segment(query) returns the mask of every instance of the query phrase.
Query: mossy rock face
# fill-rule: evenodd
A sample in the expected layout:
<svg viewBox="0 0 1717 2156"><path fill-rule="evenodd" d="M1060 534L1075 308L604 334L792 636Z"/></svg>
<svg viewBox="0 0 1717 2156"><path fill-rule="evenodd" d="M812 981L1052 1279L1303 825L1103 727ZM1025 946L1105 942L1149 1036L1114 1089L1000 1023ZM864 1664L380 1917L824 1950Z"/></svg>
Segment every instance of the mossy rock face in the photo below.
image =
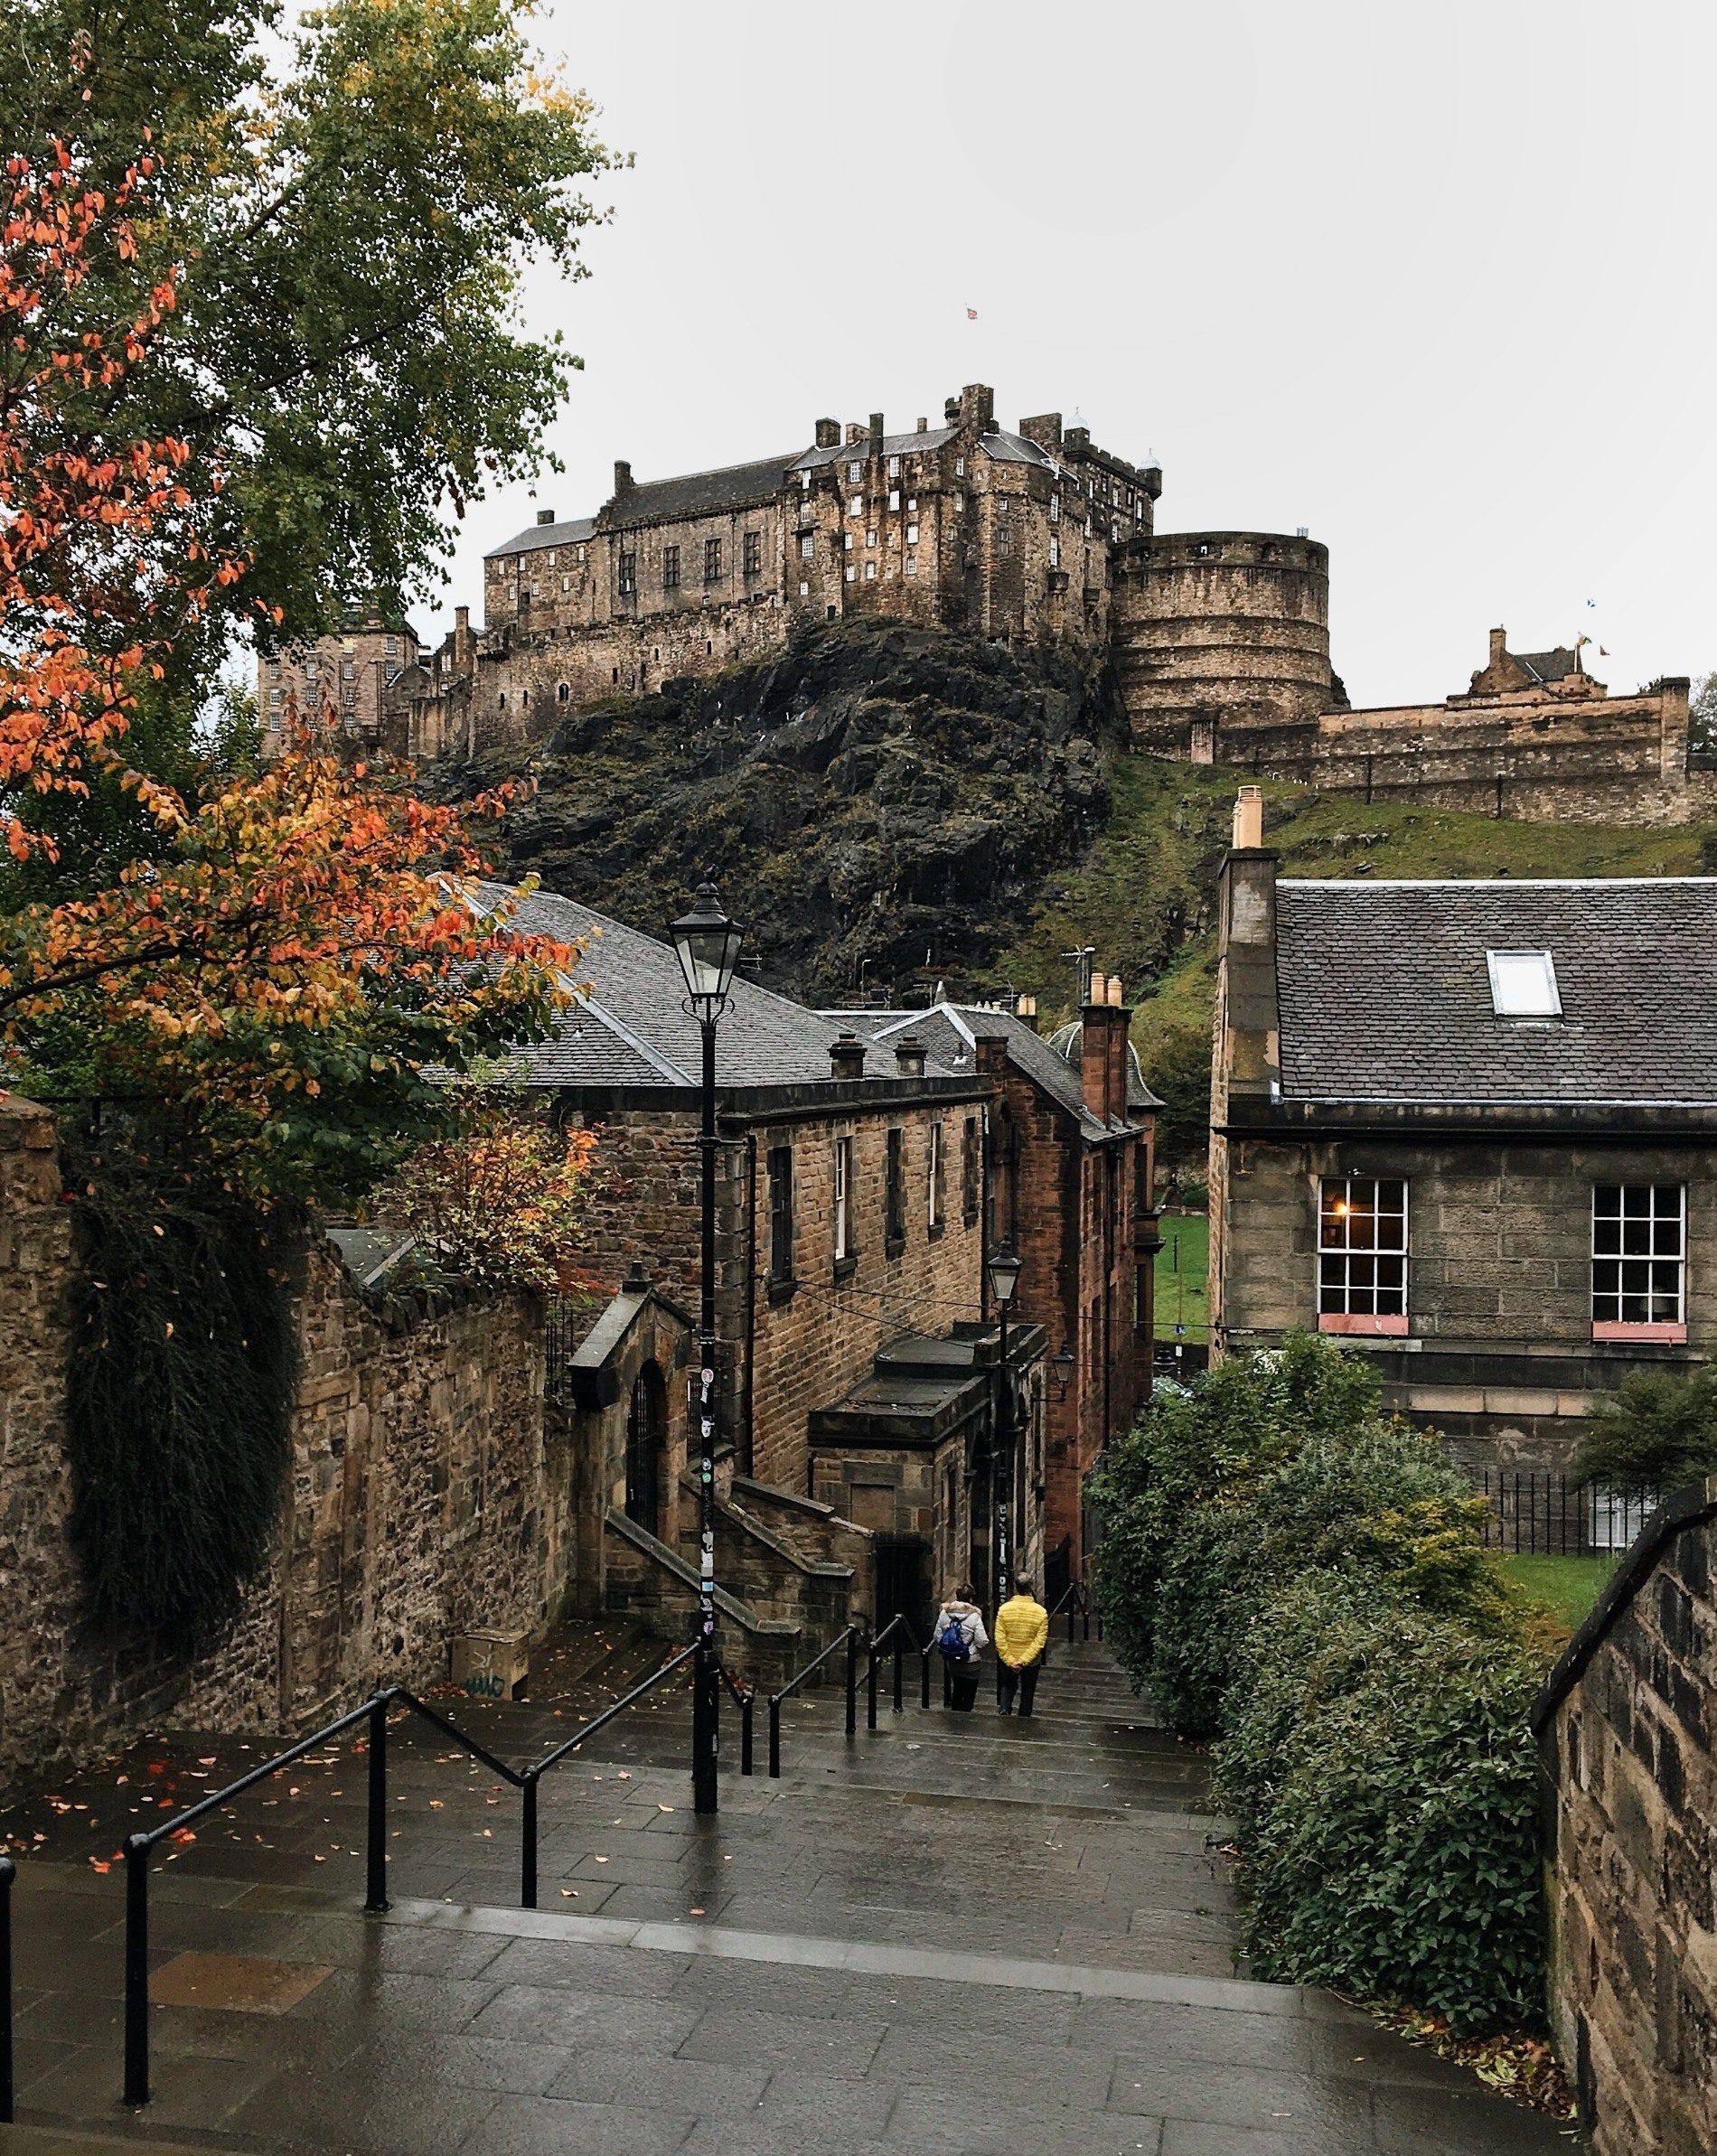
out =
<svg viewBox="0 0 1717 2156"><path fill-rule="evenodd" d="M1106 820L1110 799L1102 747L1118 736L1106 677L1060 651L1018 652L979 639L888 623L812 628L774 659L572 717L528 761L538 792L508 818L502 838L511 869L639 925L669 920L707 866L747 931L747 969L774 987L813 1003L837 1002L859 988L921 995L927 970L958 991L981 982L1030 915L1045 877L1082 857Z"/></svg>

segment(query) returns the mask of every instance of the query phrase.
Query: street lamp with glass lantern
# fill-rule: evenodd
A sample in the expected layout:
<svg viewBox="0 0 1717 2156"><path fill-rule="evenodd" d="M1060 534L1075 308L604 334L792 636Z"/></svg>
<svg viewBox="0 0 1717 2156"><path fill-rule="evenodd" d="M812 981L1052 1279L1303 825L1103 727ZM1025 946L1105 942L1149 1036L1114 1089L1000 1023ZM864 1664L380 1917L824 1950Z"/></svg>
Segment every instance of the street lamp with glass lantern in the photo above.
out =
<svg viewBox="0 0 1717 2156"><path fill-rule="evenodd" d="M688 991L687 1008L700 1026L701 1044L699 1368L693 1381L693 1405L699 1427L699 1608L693 1704L693 1785L695 1814L714 1814L718 1808L717 1739L718 1710L715 1589L715 1467L718 1409L716 1384L716 1042L718 1020L725 1008L742 937L741 929L722 912L712 879L699 886L691 910L673 923L671 932Z"/></svg>
<svg viewBox="0 0 1717 2156"><path fill-rule="evenodd" d="M1006 1240L986 1262L990 1291L999 1316L998 1394L995 1409L992 1476L995 1561L994 1570L995 1600L999 1607L1003 1598L1004 1583L1010 1583L1009 1495L1013 1486L1013 1394L1008 1358L1009 1309L1017 1289L1022 1262Z"/></svg>

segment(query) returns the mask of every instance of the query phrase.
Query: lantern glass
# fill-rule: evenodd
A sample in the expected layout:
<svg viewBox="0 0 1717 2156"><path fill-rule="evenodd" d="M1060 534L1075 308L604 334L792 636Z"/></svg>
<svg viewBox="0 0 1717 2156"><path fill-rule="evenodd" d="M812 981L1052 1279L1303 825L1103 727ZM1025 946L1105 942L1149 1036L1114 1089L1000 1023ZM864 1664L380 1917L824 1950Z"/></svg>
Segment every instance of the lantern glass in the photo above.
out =
<svg viewBox="0 0 1717 2156"><path fill-rule="evenodd" d="M1022 1263L1014 1252L1010 1242L1004 1242L987 1263L991 1294L997 1304L1004 1308L1011 1303L1016 1290Z"/></svg>
<svg viewBox="0 0 1717 2156"><path fill-rule="evenodd" d="M699 886L691 911L673 923L671 933L690 996L707 1012L713 1012L727 998L742 940L742 930L722 912L715 885L708 880Z"/></svg>

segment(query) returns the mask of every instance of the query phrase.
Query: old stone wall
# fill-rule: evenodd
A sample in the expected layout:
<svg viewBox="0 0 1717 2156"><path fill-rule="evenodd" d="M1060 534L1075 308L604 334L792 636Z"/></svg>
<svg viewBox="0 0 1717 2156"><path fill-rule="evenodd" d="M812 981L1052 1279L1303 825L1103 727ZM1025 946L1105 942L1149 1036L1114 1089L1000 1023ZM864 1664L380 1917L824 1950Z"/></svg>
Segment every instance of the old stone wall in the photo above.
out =
<svg viewBox="0 0 1717 2156"><path fill-rule="evenodd" d="M1597 2156L1705 2156L1717 2143L1717 1482L1675 1499L1635 1549L1553 1676L1535 1712L1545 1785L1547 1883L1551 1918L1550 2013Z"/></svg>
<svg viewBox="0 0 1717 2156"><path fill-rule="evenodd" d="M193 1649L183 1640L102 1635L84 1617L80 1574L66 1530L72 1500L63 1398L73 1249L52 1119L27 1102L0 1100L0 1786L33 1781L158 1722L272 1731L295 1728L355 1701L378 1682L434 1683L446 1676L451 1636L474 1625L539 1626L558 1602L569 1562L568 1464L544 1430L540 1313L529 1298L381 1313L363 1302L325 1243L307 1251L297 1309L303 1364L280 1538L273 1558L222 1636Z"/></svg>
<svg viewBox="0 0 1717 2156"><path fill-rule="evenodd" d="M1289 1327L1317 1328L1318 1177L1350 1174L1404 1178L1408 1185L1408 1330L1406 1339L1348 1340L1378 1361L1389 1404L1440 1429L1472 1466L1565 1467L1594 1396L1614 1387L1629 1370L1645 1367L1683 1372L1709 1358L1717 1343L1717 1160L1707 1147L1444 1139L1421 1134L1395 1139L1232 1137L1222 1141L1212 1192L1212 1261L1222 1345L1230 1348L1276 1343ZM1593 1339L1590 1242L1592 1185L1600 1181L1684 1183L1687 1190L1687 1336L1685 1342Z"/></svg>

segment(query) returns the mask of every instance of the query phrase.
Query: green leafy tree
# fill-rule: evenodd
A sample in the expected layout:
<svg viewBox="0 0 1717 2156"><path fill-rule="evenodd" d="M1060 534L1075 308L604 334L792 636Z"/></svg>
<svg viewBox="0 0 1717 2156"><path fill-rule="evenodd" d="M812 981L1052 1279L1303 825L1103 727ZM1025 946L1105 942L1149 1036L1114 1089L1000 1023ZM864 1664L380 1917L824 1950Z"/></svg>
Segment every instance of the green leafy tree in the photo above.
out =
<svg viewBox="0 0 1717 2156"><path fill-rule="evenodd" d="M1717 755L1717 670L1705 674L1696 684L1690 703L1689 746L1693 752L1704 755Z"/></svg>
<svg viewBox="0 0 1717 2156"><path fill-rule="evenodd" d="M527 39L523 0L334 0L285 28L276 0L0 0L7 66L0 79L0 138L44 168L64 147L91 189L114 191L147 145L154 164L149 216L136 222L136 258L90 263L59 310L61 337L114 320L138 285L170 279L176 299L144 367L91 391L85 420L100 437L185 444L186 514L215 558L245 561L246 575L219 593L132 710L128 760L183 792L194 784L206 708L239 632L288 642L324 633L361 605L396 605L438 574L454 518L489 484L530 472L577 364L558 334L530 335L519 312L521 277L534 261L580 277L579 239L597 214L583 183L616 161L595 136L590 101L560 83ZM143 850L147 818L119 799L92 809L33 802L29 813L56 828L61 865L38 855L27 886L35 896L101 879L117 851ZM78 424L61 398L55 424Z"/></svg>
<svg viewBox="0 0 1717 2156"><path fill-rule="evenodd" d="M1637 1371L1596 1404L1572 1463L1572 1477L1581 1484L1635 1485L1665 1491L1717 1474L1717 1370L1707 1365L1683 1378L1665 1373Z"/></svg>

